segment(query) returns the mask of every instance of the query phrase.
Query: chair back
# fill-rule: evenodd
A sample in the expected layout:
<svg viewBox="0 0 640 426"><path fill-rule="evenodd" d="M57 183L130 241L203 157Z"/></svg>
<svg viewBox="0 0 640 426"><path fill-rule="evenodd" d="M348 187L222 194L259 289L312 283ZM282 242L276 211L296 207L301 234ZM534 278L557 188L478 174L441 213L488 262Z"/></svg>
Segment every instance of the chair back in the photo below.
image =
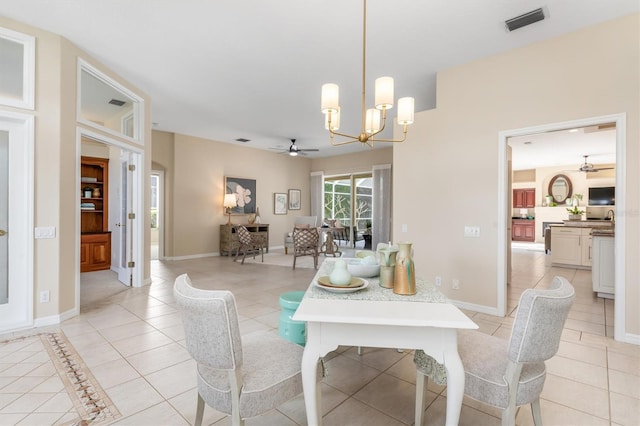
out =
<svg viewBox="0 0 640 426"><path fill-rule="evenodd" d="M293 233L294 247L298 248L315 247L318 245L319 238L319 234L317 228L299 228L295 227Z"/></svg>
<svg viewBox="0 0 640 426"><path fill-rule="evenodd" d="M174 286L174 293L178 305L181 311L187 349L194 360L213 369L234 370L242 366L242 346L234 295L229 291L214 291L197 289L193 287L187 274L183 274L176 278Z"/></svg>
<svg viewBox="0 0 640 426"><path fill-rule="evenodd" d="M562 331L571 306L575 297L575 290L566 278L555 276L549 289L526 289L521 296L509 343L509 359L514 362L523 363L544 361L554 356L558 349Z"/></svg>
<svg viewBox="0 0 640 426"><path fill-rule="evenodd" d="M300 217L296 217L294 223L294 228L295 226L296 225L307 225L310 227L316 227L317 225L317 216L298 216Z"/></svg>
<svg viewBox="0 0 640 426"><path fill-rule="evenodd" d="M241 244L245 244L246 245L251 244L252 240L252 236L251 234L245 226L239 226L237 229L238 236L238 240L239 240Z"/></svg>

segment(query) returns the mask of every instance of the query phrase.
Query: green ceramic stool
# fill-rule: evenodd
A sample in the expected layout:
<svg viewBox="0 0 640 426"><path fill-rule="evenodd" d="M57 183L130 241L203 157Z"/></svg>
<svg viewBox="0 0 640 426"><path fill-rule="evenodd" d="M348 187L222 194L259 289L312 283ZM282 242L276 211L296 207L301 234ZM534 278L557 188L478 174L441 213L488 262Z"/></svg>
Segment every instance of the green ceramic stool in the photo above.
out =
<svg viewBox="0 0 640 426"><path fill-rule="evenodd" d="M299 345L304 346L306 342L306 323L302 321L295 321L292 318L304 295L304 291L293 291L291 292L283 293L279 299L279 303L282 309L279 319L279 334L281 337Z"/></svg>

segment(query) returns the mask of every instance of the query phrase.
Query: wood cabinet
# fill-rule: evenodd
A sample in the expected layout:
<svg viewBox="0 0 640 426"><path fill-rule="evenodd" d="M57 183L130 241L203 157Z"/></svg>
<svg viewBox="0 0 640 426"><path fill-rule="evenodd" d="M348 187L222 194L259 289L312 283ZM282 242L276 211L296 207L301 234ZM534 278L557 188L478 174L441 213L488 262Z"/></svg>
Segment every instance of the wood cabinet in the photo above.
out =
<svg viewBox="0 0 640 426"><path fill-rule="evenodd" d="M523 189L513 189L513 208L535 208L535 188L525 188Z"/></svg>
<svg viewBox="0 0 640 426"><path fill-rule="evenodd" d="M108 229L108 159L82 156L81 161L80 205L81 211L81 272L87 272L105 269L109 269L111 265L111 235Z"/></svg>
<svg viewBox="0 0 640 426"><path fill-rule="evenodd" d="M614 298L615 288L615 273L614 252L615 240L613 237L601 236L596 236L592 238L593 244L592 279L593 292L597 292L597 297Z"/></svg>
<svg viewBox="0 0 640 426"><path fill-rule="evenodd" d="M220 225L220 244L219 251L220 255L230 255L234 252L234 248L238 246L238 241L237 228L240 226L245 226L249 232L256 233L264 238L265 242L265 247L267 254L269 249L269 224L233 224L231 225Z"/></svg>
<svg viewBox="0 0 640 426"><path fill-rule="evenodd" d="M560 226L551 226L551 253L552 265L557 266L565 265L575 267L590 268L592 264L592 245L591 228L572 227Z"/></svg>
<svg viewBox="0 0 640 426"><path fill-rule="evenodd" d="M535 220L519 219L512 219L512 241L524 241L531 242L535 241Z"/></svg>

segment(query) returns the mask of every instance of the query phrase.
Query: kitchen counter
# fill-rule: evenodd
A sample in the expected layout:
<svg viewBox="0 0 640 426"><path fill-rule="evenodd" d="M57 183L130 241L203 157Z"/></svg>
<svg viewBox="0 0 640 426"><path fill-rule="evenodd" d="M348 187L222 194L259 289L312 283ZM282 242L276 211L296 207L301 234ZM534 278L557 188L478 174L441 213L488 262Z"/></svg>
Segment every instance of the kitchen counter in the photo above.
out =
<svg viewBox="0 0 640 426"><path fill-rule="evenodd" d="M613 229L613 223L609 220L563 220L564 226L571 227L578 227L599 228L606 228Z"/></svg>
<svg viewBox="0 0 640 426"><path fill-rule="evenodd" d="M592 228L591 236L595 237L597 236L602 237L615 237L615 229L611 228L611 229L596 227L597 228Z"/></svg>

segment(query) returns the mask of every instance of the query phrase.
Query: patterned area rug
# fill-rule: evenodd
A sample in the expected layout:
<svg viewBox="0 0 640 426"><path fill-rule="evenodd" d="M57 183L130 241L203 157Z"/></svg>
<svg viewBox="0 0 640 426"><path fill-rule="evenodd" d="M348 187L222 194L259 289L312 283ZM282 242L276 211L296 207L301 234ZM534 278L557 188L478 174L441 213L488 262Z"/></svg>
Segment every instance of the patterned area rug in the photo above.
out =
<svg viewBox="0 0 640 426"><path fill-rule="evenodd" d="M257 254L254 260L253 255L247 255L245 259L245 264L249 263L273 265L291 268L293 267L293 255L291 254L286 255L281 252L264 253L264 262L261 262L260 254ZM313 257L309 256L299 256L296 261L296 268L314 268ZM319 255L318 260L319 265L324 259L324 255ZM237 262L240 263L242 258L242 253L238 258Z"/></svg>

